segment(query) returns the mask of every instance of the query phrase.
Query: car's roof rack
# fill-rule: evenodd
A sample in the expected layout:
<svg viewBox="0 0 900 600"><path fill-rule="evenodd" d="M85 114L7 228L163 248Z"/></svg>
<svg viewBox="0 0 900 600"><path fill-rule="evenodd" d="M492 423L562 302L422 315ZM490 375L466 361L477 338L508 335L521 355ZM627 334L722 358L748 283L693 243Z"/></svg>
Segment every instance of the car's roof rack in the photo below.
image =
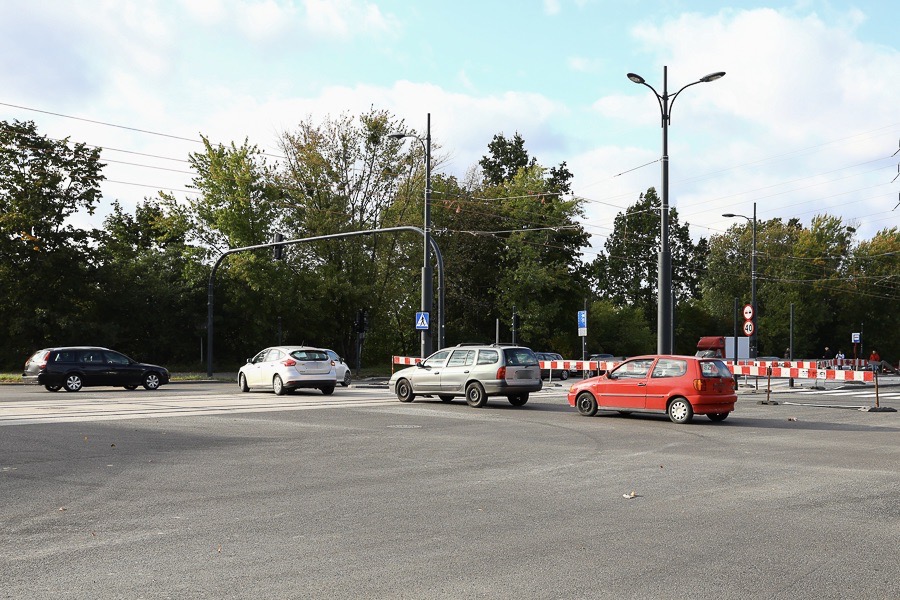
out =
<svg viewBox="0 0 900 600"><path fill-rule="evenodd" d="M510 343L506 342L496 343L472 342L465 343L460 343L455 346L456 347L484 346L485 347L522 347L521 344Z"/></svg>

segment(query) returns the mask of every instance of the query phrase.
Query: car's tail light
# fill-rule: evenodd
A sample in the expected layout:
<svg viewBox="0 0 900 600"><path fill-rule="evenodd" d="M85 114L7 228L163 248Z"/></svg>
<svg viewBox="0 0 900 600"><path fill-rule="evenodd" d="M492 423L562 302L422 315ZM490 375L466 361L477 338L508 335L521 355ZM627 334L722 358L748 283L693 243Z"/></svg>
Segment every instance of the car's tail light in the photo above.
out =
<svg viewBox="0 0 900 600"><path fill-rule="evenodd" d="M501 380L506 379L506 367L501 367L497 369L496 378L497 380Z"/></svg>
<svg viewBox="0 0 900 600"><path fill-rule="evenodd" d="M283 365L289 367L295 366L298 363L292 358L288 358L282 362Z"/></svg>
<svg viewBox="0 0 900 600"><path fill-rule="evenodd" d="M39 365L40 370L46 369L48 361L50 354L50 352L46 352L43 356Z"/></svg>
<svg viewBox="0 0 900 600"><path fill-rule="evenodd" d="M704 379L693 379L693 386L696 391L701 392L707 391L707 381Z"/></svg>

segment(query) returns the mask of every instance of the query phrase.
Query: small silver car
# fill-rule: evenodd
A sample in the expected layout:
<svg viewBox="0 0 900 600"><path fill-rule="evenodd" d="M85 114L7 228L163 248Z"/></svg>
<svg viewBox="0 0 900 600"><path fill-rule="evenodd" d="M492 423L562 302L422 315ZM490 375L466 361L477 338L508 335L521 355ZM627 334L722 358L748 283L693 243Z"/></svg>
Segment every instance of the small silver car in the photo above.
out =
<svg viewBox="0 0 900 600"><path fill-rule="evenodd" d="M338 383L345 387L349 386L352 380L351 370L349 366L342 357L341 357L334 351L330 349L325 349L325 350L334 363Z"/></svg>
<svg viewBox="0 0 900 600"><path fill-rule="evenodd" d="M437 397L448 403L456 397L464 397L470 406L480 408L486 404L488 397L505 396L512 405L518 407L526 404L530 393L543 389L538 358L529 348L518 346L493 345L461 345L440 350L415 366L403 369L393 374L389 382L389 389L393 390L401 402L411 402L416 396Z"/></svg>
<svg viewBox="0 0 900 600"><path fill-rule="evenodd" d="M239 370L238 381L241 391L247 392L254 388L271 389L279 396L299 388L311 388L321 390L324 395L332 394L337 383L335 365L326 350L303 346L278 346L264 349L252 358Z"/></svg>

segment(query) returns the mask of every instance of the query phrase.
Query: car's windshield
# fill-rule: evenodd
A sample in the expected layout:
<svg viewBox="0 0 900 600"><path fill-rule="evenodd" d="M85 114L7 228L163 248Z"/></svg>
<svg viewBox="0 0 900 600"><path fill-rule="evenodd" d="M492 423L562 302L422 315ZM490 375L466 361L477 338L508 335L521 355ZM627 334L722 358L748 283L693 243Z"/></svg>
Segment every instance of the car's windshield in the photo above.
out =
<svg viewBox="0 0 900 600"><path fill-rule="evenodd" d="M539 363L537 358L533 352L527 348L508 348L503 350L507 366L537 366Z"/></svg>
<svg viewBox="0 0 900 600"><path fill-rule="evenodd" d="M438 367L443 366L447 359L450 353L450 350L444 350L436 353L427 358L426 360L421 363L423 366L432 367Z"/></svg>
<svg viewBox="0 0 900 600"><path fill-rule="evenodd" d="M646 378L654 359L638 359L629 361L624 363L614 370L611 374L613 378L634 379L641 379Z"/></svg>

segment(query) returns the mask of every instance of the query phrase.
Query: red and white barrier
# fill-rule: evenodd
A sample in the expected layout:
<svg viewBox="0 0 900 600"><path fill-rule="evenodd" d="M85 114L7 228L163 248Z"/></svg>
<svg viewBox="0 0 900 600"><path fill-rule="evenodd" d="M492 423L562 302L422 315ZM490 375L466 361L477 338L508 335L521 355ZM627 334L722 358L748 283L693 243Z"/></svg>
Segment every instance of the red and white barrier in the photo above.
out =
<svg viewBox="0 0 900 600"><path fill-rule="evenodd" d="M735 365L729 364L730 369L734 375L744 375L762 377L782 378L815 379L846 381L863 381L867 382L874 381L874 373L870 371L859 371L809 368L777 367L761 366L742 364Z"/></svg>
<svg viewBox="0 0 900 600"><path fill-rule="evenodd" d="M736 364L730 360L725 362L733 374L760 377L833 380L838 381L855 381L870 382L875 380L872 370L850 370L818 368L826 364L842 366L851 363L855 366L867 366L867 361L860 359L845 359L841 361L740 361ZM540 361L540 369L588 371L611 370L622 361L577 361L563 360L561 361ZM392 364L413 365L421 362L422 358L412 357L392 356Z"/></svg>
<svg viewBox="0 0 900 600"><path fill-rule="evenodd" d="M422 359L417 357L416 358L412 357L392 356L392 363L395 364L407 365L410 366L418 363L422 361Z"/></svg>

